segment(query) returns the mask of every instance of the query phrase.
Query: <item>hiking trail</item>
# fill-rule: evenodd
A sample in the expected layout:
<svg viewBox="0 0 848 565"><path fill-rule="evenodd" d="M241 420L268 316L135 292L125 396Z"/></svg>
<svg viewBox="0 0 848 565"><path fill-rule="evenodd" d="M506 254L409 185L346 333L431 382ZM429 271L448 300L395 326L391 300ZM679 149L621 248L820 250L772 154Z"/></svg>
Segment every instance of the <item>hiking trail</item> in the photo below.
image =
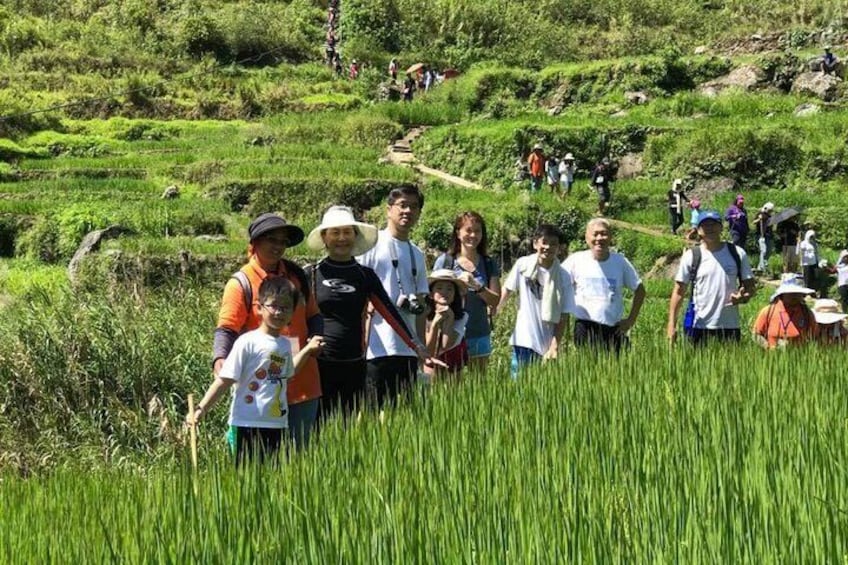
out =
<svg viewBox="0 0 848 565"><path fill-rule="evenodd" d="M427 126L415 126L408 131L405 136L388 147L386 158L388 162L396 165L409 166L420 173L466 189L481 190L483 187L476 183L440 170L432 168L417 162L412 149L412 146L415 140L426 131Z"/></svg>

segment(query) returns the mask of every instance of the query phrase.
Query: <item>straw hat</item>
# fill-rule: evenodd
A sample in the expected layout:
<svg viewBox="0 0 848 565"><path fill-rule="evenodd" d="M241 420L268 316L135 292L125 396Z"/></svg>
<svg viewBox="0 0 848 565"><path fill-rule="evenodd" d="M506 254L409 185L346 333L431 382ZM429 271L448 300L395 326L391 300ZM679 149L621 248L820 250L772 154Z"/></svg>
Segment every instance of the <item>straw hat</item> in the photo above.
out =
<svg viewBox="0 0 848 565"><path fill-rule="evenodd" d="M842 313L840 306L835 300L829 299L817 299L812 309L817 323L825 325L829 324L838 323L848 317L848 314Z"/></svg>
<svg viewBox="0 0 848 565"><path fill-rule="evenodd" d="M780 285L770 298L770 302L774 302L779 296L786 294L801 294L810 295L815 294L815 290L803 286L798 282L796 274L791 273L783 275Z"/></svg>
<svg viewBox="0 0 848 565"><path fill-rule="evenodd" d="M768 212L768 213L772 212L775 206L772 202L767 202L763 205L762 210L764 212Z"/></svg>
<svg viewBox="0 0 848 565"><path fill-rule="evenodd" d="M457 277L456 273L451 269L437 269L430 273L428 277L428 285L432 286L432 284L438 281L448 281L454 283L461 294L465 294L468 288L467 282Z"/></svg>
<svg viewBox="0 0 848 565"><path fill-rule="evenodd" d="M538 150L543 150L543 145L540 143L535 143L532 149L533 151Z"/></svg>
<svg viewBox="0 0 848 565"><path fill-rule="evenodd" d="M318 251L323 250L325 246L320 234L325 229L351 226L356 228L357 235L351 251L352 255L362 255L377 244L378 231L375 226L361 222L355 220L352 210L346 206L331 206L324 214L321 224L315 228L309 233L306 243L309 248Z"/></svg>
<svg viewBox="0 0 848 565"><path fill-rule="evenodd" d="M563 159L565 161L574 161L575 159L573 154L569 152L568 154L567 152Z"/></svg>
<svg viewBox="0 0 848 565"><path fill-rule="evenodd" d="M683 185L683 181L681 178L677 178L673 180L672 186L675 187L675 188Z"/></svg>

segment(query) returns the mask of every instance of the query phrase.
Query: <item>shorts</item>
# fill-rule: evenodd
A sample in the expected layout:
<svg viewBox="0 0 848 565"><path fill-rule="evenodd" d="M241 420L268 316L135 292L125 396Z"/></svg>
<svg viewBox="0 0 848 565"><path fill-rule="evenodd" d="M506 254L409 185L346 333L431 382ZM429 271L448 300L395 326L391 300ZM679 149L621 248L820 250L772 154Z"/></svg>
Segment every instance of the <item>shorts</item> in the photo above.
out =
<svg viewBox="0 0 848 565"><path fill-rule="evenodd" d="M227 439L237 467L241 467L252 462L262 463L269 461L275 464L279 464L281 448L284 444L283 437L284 432L288 437L288 430L284 428L262 428L234 426L230 425L227 435Z"/></svg>
<svg viewBox="0 0 848 565"><path fill-rule="evenodd" d="M598 188L597 190L599 202L604 203L608 203L611 198L611 194L609 188L603 189L605 188Z"/></svg>
<svg viewBox="0 0 848 565"><path fill-rule="evenodd" d="M493 349L490 335L489 335L466 339L469 358L487 357L491 355Z"/></svg>

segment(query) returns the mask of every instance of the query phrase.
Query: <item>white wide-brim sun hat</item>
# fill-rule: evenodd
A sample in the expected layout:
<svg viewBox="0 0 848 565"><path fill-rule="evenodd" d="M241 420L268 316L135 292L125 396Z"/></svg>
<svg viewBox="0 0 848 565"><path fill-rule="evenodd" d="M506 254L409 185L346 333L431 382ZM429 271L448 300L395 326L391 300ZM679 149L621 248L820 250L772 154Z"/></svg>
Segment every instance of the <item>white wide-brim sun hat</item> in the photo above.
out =
<svg viewBox="0 0 848 565"><path fill-rule="evenodd" d="M324 214L321 224L312 230L306 239L307 246L311 249L318 251L324 250L325 246L320 233L326 229L350 226L355 227L357 234L351 252L353 256L362 255L377 244L378 230L376 226L361 222L356 220L351 209L345 206L331 206Z"/></svg>
<svg viewBox="0 0 848 565"><path fill-rule="evenodd" d="M438 281L446 281L454 283L460 293L464 295L468 289L468 285L464 280L460 279L452 269L438 269L431 272L428 276L428 286Z"/></svg>
<svg viewBox="0 0 848 565"><path fill-rule="evenodd" d="M825 325L842 322L848 315L842 312L838 302L831 299L819 299L815 301L812 310L817 323Z"/></svg>
<svg viewBox="0 0 848 565"><path fill-rule="evenodd" d="M789 294L797 294L810 295L815 294L816 291L802 285L797 281L797 277L793 274L789 273L789 274L784 275L779 286L770 298L770 302L774 302L780 295Z"/></svg>

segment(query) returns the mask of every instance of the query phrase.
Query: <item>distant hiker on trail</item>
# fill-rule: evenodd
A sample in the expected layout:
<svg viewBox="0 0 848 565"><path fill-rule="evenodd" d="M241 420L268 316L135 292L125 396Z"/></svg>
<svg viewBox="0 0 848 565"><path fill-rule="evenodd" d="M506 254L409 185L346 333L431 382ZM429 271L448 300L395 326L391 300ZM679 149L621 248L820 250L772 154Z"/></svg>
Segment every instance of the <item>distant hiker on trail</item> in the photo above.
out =
<svg viewBox="0 0 848 565"><path fill-rule="evenodd" d="M516 183L522 183L526 180L530 178L529 167L527 162L519 156L514 164L514 170L513 181Z"/></svg>
<svg viewBox="0 0 848 565"><path fill-rule="evenodd" d="M322 421L339 410L345 418L366 403L366 312L370 307L385 320L399 339L414 351L421 345L373 269L357 263L355 256L365 254L377 244L378 231L375 226L355 220L352 210L345 206L331 206L324 214L320 225L313 229L306 239L309 249L327 253L317 264L306 269L314 295L324 320L324 346L318 358L322 391L321 414Z"/></svg>
<svg viewBox="0 0 848 565"><path fill-rule="evenodd" d="M557 194L560 177L559 172L559 166L555 157L552 155L547 158L546 166L547 184L552 194Z"/></svg>
<svg viewBox="0 0 848 565"><path fill-rule="evenodd" d="M575 167L575 160L572 153L567 153L560 162L558 170L562 192L564 195L569 196L574 183Z"/></svg>
<svg viewBox="0 0 848 565"><path fill-rule="evenodd" d="M575 307L574 343L578 346L587 346L617 353L629 345L628 333L635 323L647 293L638 274L632 264L621 254L610 251L611 225L605 218L593 218L586 225L585 239L589 249L571 254L561 265L572 279ZM635 292L629 316L624 317L624 288Z"/></svg>
<svg viewBox="0 0 848 565"><path fill-rule="evenodd" d="M389 75L394 83L397 79L399 66L398 62L396 58L392 58L389 64L388 69Z"/></svg>
<svg viewBox="0 0 848 565"><path fill-rule="evenodd" d="M756 290L754 277L745 251L739 247L721 240L722 224L720 213L713 211L704 211L699 216L698 231L701 240L700 244L684 252L675 279L675 285L670 299L667 329L667 336L672 343L676 338L679 313L689 286L693 289L685 312L683 328L693 345L702 345L708 341L739 342L741 338L739 310L738 305L749 301Z"/></svg>
<svg viewBox="0 0 848 565"><path fill-rule="evenodd" d="M777 224L776 231L781 240L782 247L783 273L793 273L797 272L799 266L798 259L798 241L801 229L793 217Z"/></svg>
<svg viewBox="0 0 848 565"><path fill-rule="evenodd" d="M266 460L277 461L281 445L286 445L288 438L283 438L283 433L293 425L291 410L287 400L287 382L297 372L321 350L323 340L321 336L312 336L294 355L290 340L281 332L292 320L293 312L301 301L301 294L291 281L283 277L270 277L263 280L257 290L254 313L259 321L258 328L244 333L237 338L200 403L189 419L189 424L197 424L214 405L225 391L234 385L237 387L231 401L228 438L236 463L240 466L251 460Z"/></svg>
<svg viewBox="0 0 848 565"><path fill-rule="evenodd" d="M498 304L501 292L500 279L500 268L493 258L488 255L488 242L486 225L481 215L475 212L464 212L455 218L451 245L447 252L437 258L433 266L434 270L446 268L453 269L454 273L468 285L468 291L465 301L465 309L469 316L466 328L466 338L469 356L469 367L485 370L493 348L491 336L492 331L491 316Z"/></svg>
<svg viewBox="0 0 848 565"><path fill-rule="evenodd" d="M814 230L808 230L805 234L804 239L799 243L798 247L803 276L804 285L819 292L818 272L820 258L816 234Z"/></svg>
<svg viewBox="0 0 848 565"><path fill-rule="evenodd" d="M360 67L356 59L353 59L349 68L349 79L355 80L359 77Z"/></svg>
<svg viewBox="0 0 848 565"><path fill-rule="evenodd" d="M610 185L613 180L613 174L610 157L604 157L596 166L591 173L590 182L590 187L598 194L598 214L603 216L611 200L611 190Z"/></svg>
<svg viewBox="0 0 848 565"><path fill-rule="evenodd" d="M668 191L667 196L671 230L672 234L676 235L678 229L683 223L684 206L683 202L689 202L688 198L685 194L683 188L683 180L678 178L673 181L671 190Z"/></svg>
<svg viewBox="0 0 848 565"><path fill-rule="evenodd" d="M504 282L498 312L502 311L511 293L518 292L518 309L514 330L510 339L513 350L511 365L511 375L515 379L527 366L551 359L556 359L564 330L568 322L568 314L574 310L573 285L569 275L557 260L558 250L565 240L559 228L549 224L540 224L533 235L534 254L518 258Z"/></svg>
<svg viewBox="0 0 848 565"><path fill-rule="evenodd" d="M798 345L814 339L818 333L817 323L813 313L804 301L805 296L815 293L813 289L804 287L799 284L794 274L788 274L783 276L781 283L770 299L770 304L760 310L753 324L752 331L755 341L766 349L782 348L788 345Z"/></svg>
<svg viewBox="0 0 848 565"><path fill-rule="evenodd" d="M403 101L407 102L411 102L413 99L415 88L415 81L411 73L407 73L403 85L402 93L402 97Z"/></svg>
<svg viewBox="0 0 848 565"><path fill-rule="evenodd" d="M759 211L754 221L754 225L757 231L759 251L759 261L757 271L761 273L765 273L768 267L768 260L772 252L774 245L774 238L773 229L770 222L774 208L774 204L768 201Z"/></svg>
<svg viewBox="0 0 848 565"><path fill-rule="evenodd" d="M690 229L686 236L687 240L698 240L698 235L697 228L700 212L701 203L699 199L693 198L688 205L691 210L690 215Z"/></svg>
<svg viewBox="0 0 848 565"><path fill-rule="evenodd" d="M731 243L741 248L745 249L749 228L747 212L744 207L744 198L742 194L737 194L732 204L728 208L725 214L725 219L727 220L730 239Z"/></svg>
<svg viewBox="0 0 848 565"><path fill-rule="evenodd" d="M467 284L457 276L452 269L437 269L428 276L429 292L427 299L429 309L425 343L431 356L435 357L445 364L445 368L428 367L424 370L429 374L458 374L467 364L469 359L467 342L465 338L468 315L464 308L464 301L467 291Z"/></svg>
<svg viewBox="0 0 848 565"><path fill-rule="evenodd" d="M821 59L820 66L820 70L822 74L834 74L839 66L840 62L837 56L832 53L830 45L824 48L824 54Z"/></svg>
<svg viewBox="0 0 848 565"><path fill-rule="evenodd" d="M837 275L837 289L842 307L843 311L848 312L848 250L845 249L841 250L835 266L830 270Z"/></svg>
<svg viewBox="0 0 848 565"><path fill-rule="evenodd" d="M536 143L533 147L531 152L527 160L530 177L530 184L531 191L537 191L541 189L545 174L546 159L543 151L543 147L540 143Z"/></svg>
<svg viewBox="0 0 848 565"><path fill-rule="evenodd" d="M333 66L335 73L337 77L341 77L343 73L343 65L342 60L340 54L336 51L333 57Z"/></svg>
<svg viewBox="0 0 848 565"><path fill-rule="evenodd" d="M287 223L281 216L266 212L254 219L249 226L248 263L232 276L225 286L214 337L213 356L213 372L218 375L238 336L259 327L261 320L260 313L253 308L262 282L270 277L284 277L294 285L301 299L294 304L290 322L282 329L282 335L295 338L301 348L305 347L310 337L323 333L323 322L315 300L310 291L304 271L296 264L283 258L287 249L303 241L304 234L301 228ZM310 434L316 420L321 392L316 359L310 357L288 382L287 393L289 406L288 427L297 448L308 446Z"/></svg>

